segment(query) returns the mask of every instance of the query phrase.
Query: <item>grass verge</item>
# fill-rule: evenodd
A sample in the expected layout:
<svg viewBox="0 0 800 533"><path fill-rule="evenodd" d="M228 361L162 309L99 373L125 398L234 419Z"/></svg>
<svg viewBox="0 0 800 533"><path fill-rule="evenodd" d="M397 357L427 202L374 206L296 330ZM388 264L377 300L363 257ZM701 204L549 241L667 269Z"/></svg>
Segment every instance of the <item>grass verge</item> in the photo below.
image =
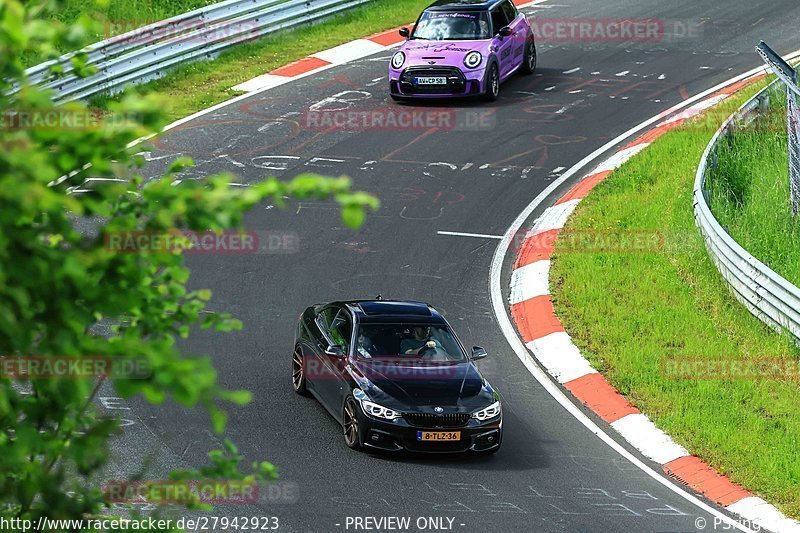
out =
<svg viewBox="0 0 800 533"><path fill-rule="evenodd" d="M791 215L789 185L786 124L785 119L786 103L785 94L781 89L770 95L772 106L769 119L723 140L719 146L717 167L712 168L707 182L710 193L710 204L715 215L723 226L728 226L730 234L747 250L793 284L800 285L800 219L793 219Z"/></svg>
<svg viewBox="0 0 800 533"><path fill-rule="evenodd" d="M278 32L256 42L243 44L226 51L214 60L197 62L179 67L163 78L138 86L136 92L162 95L165 103L165 112L170 120L175 120L225 100L237 94L231 87L315 52L333 47L352 40L413 21L422 9L430 4L430 0L376 0L371 3L313 25ZM102 108L108 101L107 96L92 99L92 104Z"/></svg>
<svg viewBox="0 0 800 533"><path fill-rule="evenodd" d="M703 151L714 132L709 129L686 126L669 132L606 179L580 204L568 222L565 231L622 233L646 231L659 232L672 244L655 253L584 253L557 243L551 271L551 285L556 312L584 355L634 404L668 434L719 471L782 509L788 515L800 518L800 463L797 459L800 446L800 381L785 375L775 379L705 379L695 376L679 380L664 371L664 358L681 357L704 361L717 357L743 362L778 358L797 362L798 352L786 337L775 333L751 315L730 293L708 256L693 221L692 190L695 172ZM714 111L726 116L757 90L753 87L719 105Z"/></svg>

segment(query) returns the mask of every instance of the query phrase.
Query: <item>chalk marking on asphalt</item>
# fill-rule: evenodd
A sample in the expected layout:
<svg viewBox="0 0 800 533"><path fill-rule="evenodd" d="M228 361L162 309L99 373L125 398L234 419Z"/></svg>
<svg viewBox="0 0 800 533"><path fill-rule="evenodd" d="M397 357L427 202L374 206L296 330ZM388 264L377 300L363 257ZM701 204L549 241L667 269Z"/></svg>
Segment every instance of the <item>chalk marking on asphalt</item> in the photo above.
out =
<svg viewBox="0 0 800 533"><path fill-rule="evenodd" d="M481 238L495 239L499 240L503 239L503 235L495 235L472 233L459 232L443 231L437 231L437 234L441 235L454 236L468 237Z"/></svg>
<svg viewBox="0 0 800 533"><path fill-rule="evenodd" d="M565 71L563 71L562 74L569 74L577 72L582 69L579 67L578 67Z"/></svg>

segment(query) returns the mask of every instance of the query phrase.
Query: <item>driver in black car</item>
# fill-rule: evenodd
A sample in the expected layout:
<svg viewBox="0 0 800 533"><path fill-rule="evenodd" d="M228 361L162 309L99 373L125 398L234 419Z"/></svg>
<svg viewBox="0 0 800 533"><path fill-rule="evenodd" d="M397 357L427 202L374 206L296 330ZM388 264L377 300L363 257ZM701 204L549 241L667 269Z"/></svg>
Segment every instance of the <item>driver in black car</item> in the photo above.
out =
<svg viewBox="0 0 800 533"><path fill-rule="evenodd" d="M401 353L406 354L419 354L423 347L433 349L437 348L439 344L435 339L431 338L431 328L428 326L419 326L413 328L413 337L402 339L400 346Z"/></svg>

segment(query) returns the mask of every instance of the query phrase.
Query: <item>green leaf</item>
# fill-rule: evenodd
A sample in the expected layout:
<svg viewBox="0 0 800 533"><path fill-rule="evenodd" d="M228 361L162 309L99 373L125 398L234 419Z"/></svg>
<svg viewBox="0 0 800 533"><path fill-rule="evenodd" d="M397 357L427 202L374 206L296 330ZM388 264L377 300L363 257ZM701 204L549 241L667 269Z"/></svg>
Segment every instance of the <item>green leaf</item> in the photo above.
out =
<svg viewBox="0 0 800 533"><path fill-rule="evenodd" d="M245 405L251 402L252 398L252 392L245 390L239 390L237 391L224 391L220 392L220 398L231 402L241 406Z"/></svg>
<svg viewBox="0 0 800 533"><path fill-rule="evenodd" d="M224 411L213 405L208 407L209 411L209 415L210 415L214 432L221 435L224 431L227 424L228 416Z"/></svg>

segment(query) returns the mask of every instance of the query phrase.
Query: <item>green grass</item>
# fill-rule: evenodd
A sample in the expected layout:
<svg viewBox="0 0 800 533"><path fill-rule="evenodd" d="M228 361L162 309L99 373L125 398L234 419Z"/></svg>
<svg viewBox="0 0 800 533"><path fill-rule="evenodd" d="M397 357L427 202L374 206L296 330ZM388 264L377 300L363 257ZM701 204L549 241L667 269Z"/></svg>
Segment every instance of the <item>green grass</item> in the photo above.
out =
<svg viewBox="0 0 800 533"><path fill-rule="evenodd" d="M354 9L316 24L284 31L270 35L257 42L242 44L225 52L214 60L198 62L180 67L163 78L138 86L136 90L141 93L153 93L163 96L166 113L171 120L175 120L225 100L238 93L231 91L231 87L313 53L368 35L413 21L424 7L430 4L430 0L376 0L365 6ZM96 97L91 103L102 108L108 102L109 97Z"/></svg>
<svg viewBox="0 0 800 533"><path fill-rule="evenodd" d="M693 220L692 189L697 164L713 132L708 128L685 127L671 131L606 179L581 203L568 222L566 230L590 231L603 230L617 231L648 230L663 232L672 245L657 253L575 253L555 252L551 274L551 285L556 312L583 353L626 397L678 442L731 479L774 503L790 516L800 517L800 413L800 382L787 378L779 380L727 380L675 379L662 372L660 364L667 357L754 359L799 357L789 338L775 333L754 317L731 295L706 252ZM744 101L745 93L715 109L726 115Z"/></svg>
<svg viewBox="0 0 800 533"><path fill-rule="evenodd" d="M216 3L219 0L62 0L57 9L48 11L45 16L49 20L66 25L72 25L84 17L92 19L94 24L87 25L85 33L80 40L83 46L97 42L169 17ZM42 61L42 57L31 55L24 58L26 65L34 65ZM68 53L70 49L60 49L59 53Z"/></svg>
<svg viewBox="0 0 800 533"><path fill-rule="evenodd" d="M769 126L751 128L747 131L740 132L722 142L718 154L719 165L712 169L708 181L712 210L722 225L729 227L730 234L749 252L795 285L800 285L800 218L793 220L791 215L787 155L787 138L785 128L785 94L779 90L777 95L771 96L773 107Z"/></svg>

